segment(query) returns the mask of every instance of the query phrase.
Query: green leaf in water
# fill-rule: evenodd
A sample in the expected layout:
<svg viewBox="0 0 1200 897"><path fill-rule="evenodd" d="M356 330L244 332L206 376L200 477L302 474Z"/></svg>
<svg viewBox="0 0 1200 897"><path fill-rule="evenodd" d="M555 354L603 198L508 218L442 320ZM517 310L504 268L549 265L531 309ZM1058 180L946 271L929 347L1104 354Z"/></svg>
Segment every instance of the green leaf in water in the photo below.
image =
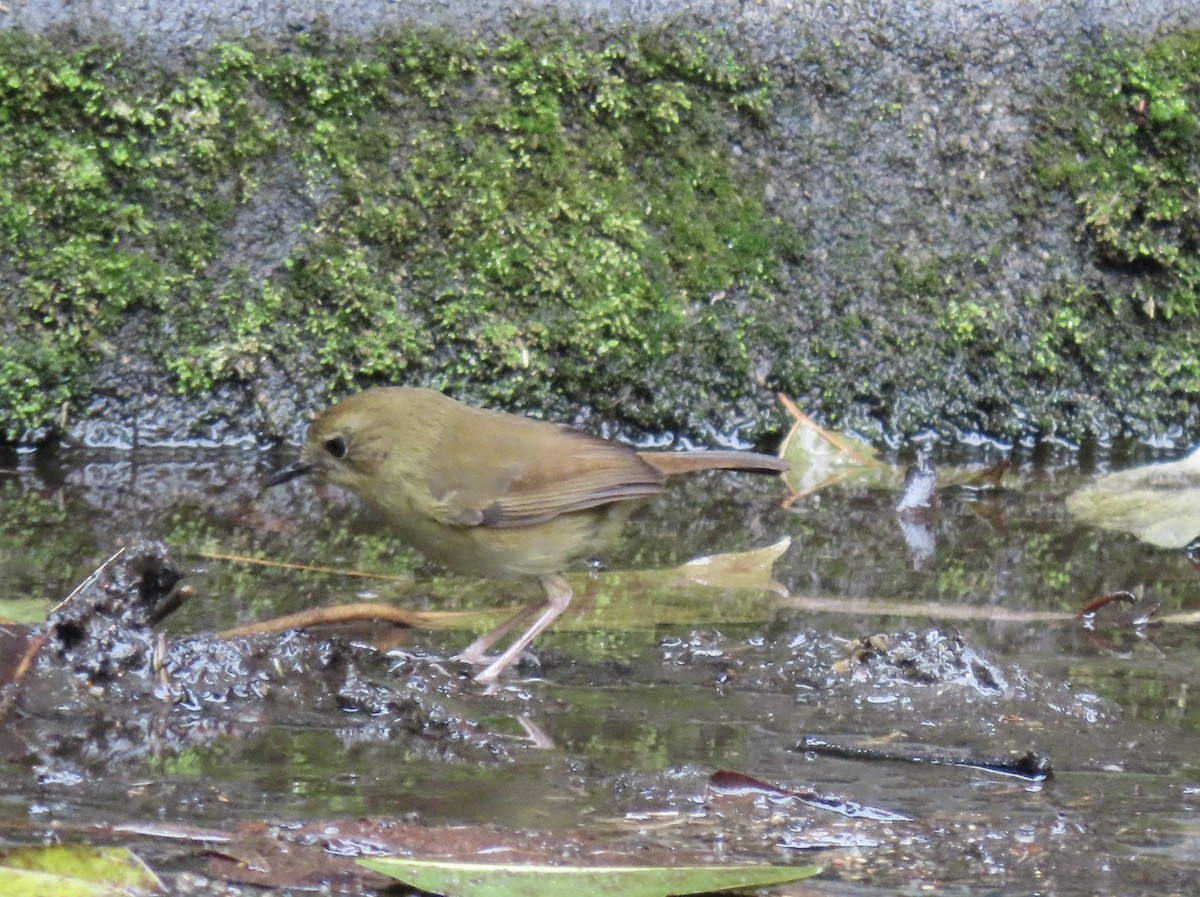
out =
<svg viewBox="0 0 1200 897"><path fill-rule="evenodd" d="M773 578L772 567L792 543L787 536L771 545L742 552L723 553L694 559L676 567L636 571L606 571L598 576L569 574L567 578L575 590L575 599L556 623L555 631L610 629L653 629L664 624L715 625L733 622L760 622L774 617L778 597L787 593L787 589ZM465 611L421 612L424 627L437 630L480 629L493 627L520 608L512 606ZM721 600L714 600L713 589L721 592Z"/></svg>
<svg viewBox="0 0 1200 897"><path fill-rule="evenodd" d="M13 849L0 854L0 893L8 897L130 897L136 895L161 893L165 890L160 879L131 851L118 847L95 847L84 845L57 845L46 847Z"/></svg>
<svg viewBox="0 0 1200 897"><path fill-rule="evenodd" d="M772 573L775 562L787 551L791 544L791 538L786 536L771 545L762 548L733 553L725 553L693 559L669 572L682 576L687 582L717 588L731 588L756 589L786 595L787 589L774 579Z"/></svg>
<svg viewBox="0 0 1200 897"><path fill-rule="evenodd" d="M663 867L618 866L574 867L544 865L513 865L412 859L389 857L358 860L365 867L395 878L412 887L447 897L578 897L582 894L610 894L625 897L664 897L768 886L807 878L821 871L819 866L784 866L762 865Z"/></svg>

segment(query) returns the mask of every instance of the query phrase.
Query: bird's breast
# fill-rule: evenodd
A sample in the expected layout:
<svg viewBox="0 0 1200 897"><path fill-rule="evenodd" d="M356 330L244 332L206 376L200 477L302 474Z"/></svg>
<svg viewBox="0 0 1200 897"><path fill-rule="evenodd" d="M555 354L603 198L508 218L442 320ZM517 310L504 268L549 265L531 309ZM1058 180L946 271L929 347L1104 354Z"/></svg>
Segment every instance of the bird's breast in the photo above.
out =
<svg viewBox="0 0 1200 897"><path fill-rule="evenodd" d="M528 526L502 528L446 524L418 515L387 515L391 526L403 540L430 558L454 572L491 578L504 578L561 572L580 559L594 555L611 539L630 510L625 504L563 514L548 521Z"/></svg>

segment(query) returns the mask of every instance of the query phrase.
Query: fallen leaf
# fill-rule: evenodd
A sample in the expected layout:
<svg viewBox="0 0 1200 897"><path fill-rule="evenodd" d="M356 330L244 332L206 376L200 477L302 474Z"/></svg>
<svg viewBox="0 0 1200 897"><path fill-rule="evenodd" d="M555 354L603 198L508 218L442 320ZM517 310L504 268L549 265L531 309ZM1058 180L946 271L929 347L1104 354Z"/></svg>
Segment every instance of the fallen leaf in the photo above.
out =
<svg viewBox="0 0 1200 897"><path fill-rule="evenodd" d="M666 573L677 573L694 583L716 588L734 588L759 589L786 595L787 591L783 585L774 580L772 573L775 562L787 551L792 541L790 537L785 537L777 542L763 548L741 552L720 554L694 559Z"/></svg>
<svg viewBox="0 0 1200 897"><path fill-rule="evenodd" d="M447 897L577 897L581 894L611 894L623 897L661 897L760 887L804 879L820 872L820 867L759 865L670 867L617 866L595 867L539 865L514 865L418 860L396 857L359 859L361 865L399 880L412 887Z"/></svg>
<svg viewBox="0 0 1200 897"><path fill-rule="evenodd" d="M1183 548L1200 533L1200 447L1179 461L1142 466L1104 476L1072 493L1066 500L1067 509L1079 520L1112 531L1129 533L1145 543L1167 549Z"/></svg>
<svg viewBox="0 0 1200 897"><path fill-rule="evenodd" d="M3 617L0 621L0 625L23 624L34 624L45 620L48 613L53 606L53 602L43 598L7 598L0 602L0 608L3 612Z"/></svg>
<svg viewBox="0 0 1200 897"><path fill-rule="evenodd" d="M784 395L779 393L778 398L795 421L781 446L780 455L791 464L783 478L793 493L787 504L828 488L839 487L872 488L899 491L905 486L905 468L883 461L877 449L859 438L821 427ZM1011 464L1005 459L991 466L963 466L938 468L937 489L964 487L980 490L999 487Z"/></svg>
<svg viewBox="0 0 1200 897"><path fill-rule="evenodd" d="M132 851L119 847L95 847L84 845L56 845L47 847L13 849L0 854L0 892L7 897L131 897L135 895L163 893L165 889L160 879Z"/></svg>
<svg viewBox="0 0 1200 897"><path fill-rule="evenodd" d="M781 393L779 399L795 420L780 449L780 454L791 466L784 476L795 497L801 497L835 485L848 484L866 487L894 486L899 480L900 475L896 467L879 460L877 450L865 441L822 428Z"/></svg>

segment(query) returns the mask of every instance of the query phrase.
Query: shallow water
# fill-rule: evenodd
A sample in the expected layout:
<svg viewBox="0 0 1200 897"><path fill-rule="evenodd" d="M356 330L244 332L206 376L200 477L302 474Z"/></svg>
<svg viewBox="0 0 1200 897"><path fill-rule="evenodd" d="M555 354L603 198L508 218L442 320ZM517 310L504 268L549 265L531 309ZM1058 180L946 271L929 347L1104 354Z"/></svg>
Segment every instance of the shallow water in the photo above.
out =
<svg viewBox="0 0 1200 897"><path fill-rule="evenodd" d="M1192 697L1200 683L1200 641L1195 623L1135 624L1101 615L1090 629L1070 616L1101 594L1129 588L1162 605L1158 617L1197 608L1199 575L1182 552L1157 549L1070 520L1063 497L1090 476L1068 456L1019 461L1003 490L946 490L922 535L906 540L890 490L828 490L781 508L786 492L774 479L706 474L681 481L629 523L599 574L574 578L578 611L540 639L541 671L528 667L491 697L404 654L443 658L471 639L468 631L396 631L389 638L390 657L365 648L364 677L398 690L416 689L435 705L492 733L489 749L403 730L392 716L328 699L320 679L291 682L294 693L250 705L203 692L183 734L166 719L179 708L138 708L120 729L44 705L22 707L0 726L0 821L10 842L38 841L57 827L151 821L223 829L258 820L399 819L547 832L587 829L733 856L827 866L817 888L948 889L956 893L1187 893L1200 879L1200 714ZM208 456L10 457L0 480L0 615L34 623L123 543L139 537L165 541L197 595L163 625L170 638L181 639L320 604L379 599L415 608L505 607L529 596L520 584L482 584L442 574L400 548L349 497L302 483L258 494L273 459L241 453ZM852 745L994 758L1036 750L1053 764L1053 778L1037 784L970 767L828 757L794 749L804 735ZM781 590L703 586L654 573L702 555L761 548L787 536L793 542L773 568ZM743 806L714 796L709 777L719 769L736 770L781 787L811 789L909 818L887 824L762 796ZM249 556L394 574L395 582L251 565L213 555ZM857 639L885 634L881 656L854 658Z"/></svg>

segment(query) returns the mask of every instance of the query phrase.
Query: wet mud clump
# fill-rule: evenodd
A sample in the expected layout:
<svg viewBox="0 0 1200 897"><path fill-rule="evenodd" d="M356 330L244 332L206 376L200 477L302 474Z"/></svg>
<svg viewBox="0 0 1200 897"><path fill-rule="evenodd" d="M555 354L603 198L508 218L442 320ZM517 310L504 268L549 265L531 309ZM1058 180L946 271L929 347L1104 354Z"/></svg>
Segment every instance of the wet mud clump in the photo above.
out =
<svg viewBox="0 0 1200 897"><path fill-rule="evenodd" d="M294 725L315 724L333 714L344 720L342 736L354 740L404 740L410 754L441 760L464 759L484 764L505 758L507 749L498 738L453 708L458 679L431 663L420 670L421 689L408 687L415 661L397 662L369 647L295 631L225 639L209 634L171 637L155 626L192 596L166 551L158 542L138 542L116 554L52 611L45 625L23 631L28 664L9 671L5 703L10 722L3 740L17 739L43 782L79 778L91 767L131 763L150 755L178 752L220 738L249 737L282 717ZM7 744L10 754L22 752L17 745Z"/></svg>
<svg viewBox="0 0 1200 897"><path fill-rule="evenodd" d="M49 673L57 666L76 675L75 681L87 682L89 691L132 685L136 689L162 667L161 641L152 627L180 606L190 592L179 586L182 576L173 566L162 546L144 541L121 551L92 575L49 615L46 649L38 663L39 673Z"/></svg>

